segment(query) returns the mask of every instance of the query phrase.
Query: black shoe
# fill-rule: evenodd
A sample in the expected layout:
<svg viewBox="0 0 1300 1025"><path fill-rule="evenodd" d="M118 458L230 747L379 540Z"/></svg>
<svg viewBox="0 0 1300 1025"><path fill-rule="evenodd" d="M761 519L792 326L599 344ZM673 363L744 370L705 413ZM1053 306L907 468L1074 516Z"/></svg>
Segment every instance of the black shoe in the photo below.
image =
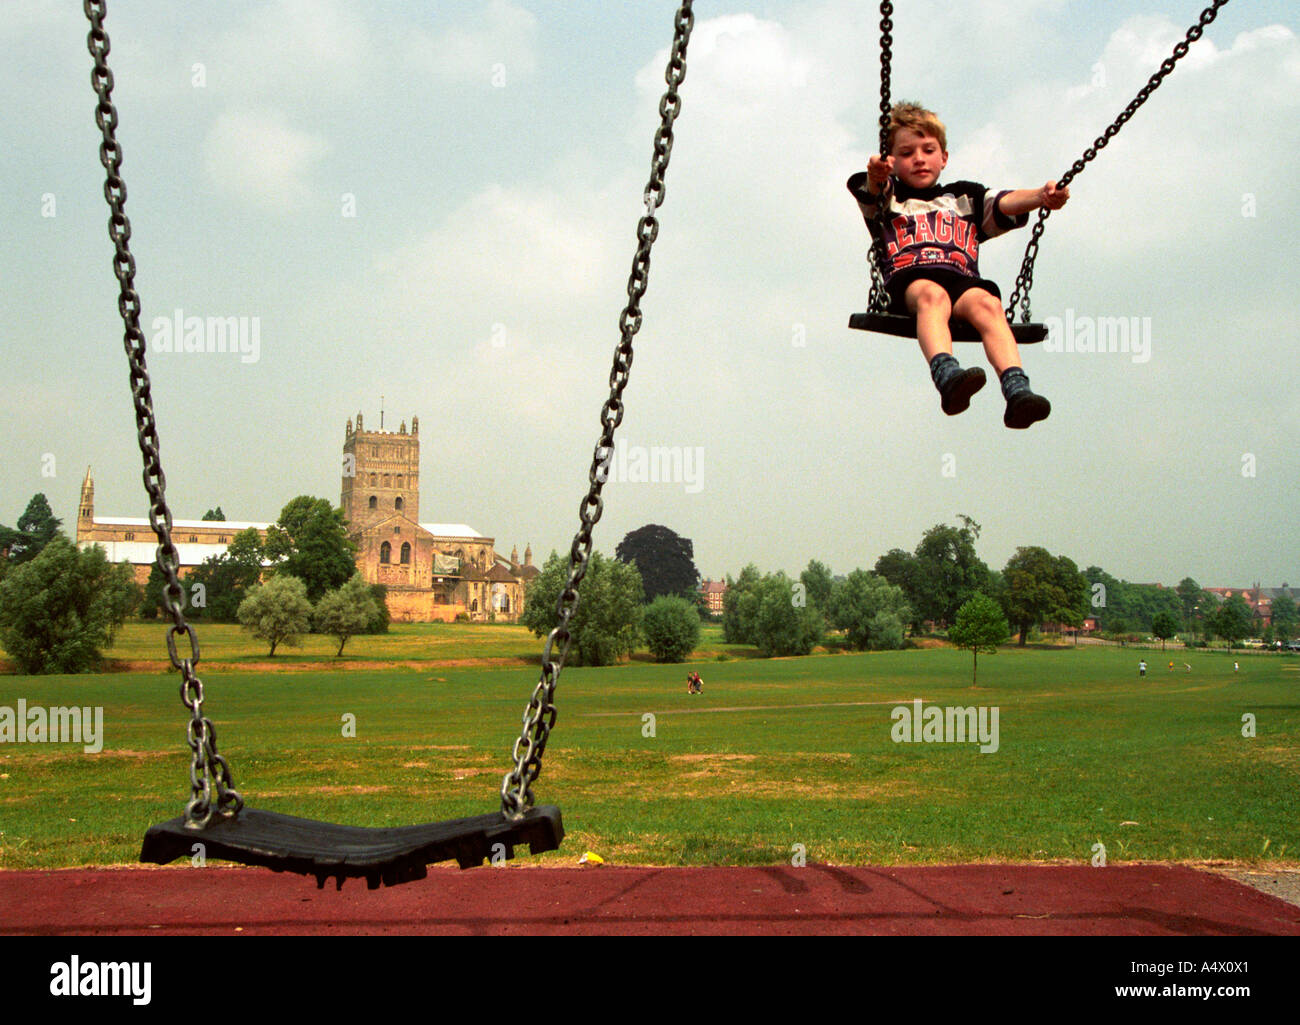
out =
<svg viewBox="0 0 1300 1025"><path fill-rule="evenodd" d="M1017 393L1007 400L1007 407L1004 417L1004 426L1014 429L1024 429L1039 421L1046 419L1051 413L1051 403L1044 397L1026 389Z"/></svg>
<svg viewBox="0 0 1300 1025"><path fill-rule="evenodd" d="M974 367L953 375L941 390L941 405L944 412L949 415L960 414L969 408L971 397L985 386L986 376L982 368Z"/></svg>

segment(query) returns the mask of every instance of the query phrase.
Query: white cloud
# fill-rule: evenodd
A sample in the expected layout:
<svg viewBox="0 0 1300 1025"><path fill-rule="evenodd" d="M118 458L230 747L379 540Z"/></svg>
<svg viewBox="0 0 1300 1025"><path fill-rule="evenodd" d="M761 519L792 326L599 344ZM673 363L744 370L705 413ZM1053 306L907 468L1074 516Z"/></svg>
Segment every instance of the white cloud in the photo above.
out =
<svg viewBox="0 0 1300 1025"><path fill-rule="evenodd" d="M314 165L330 149L323 139L292 127L283 113L271 109L221 114L206 135L202 147L204 169L211 183L231 197L248 202L267 212L285 213L301 207L311 196L310 176Z"/></svg>
<svg viewBox="0 0 1300 1025"><path fill-rule="evenodd" d="M439 83L466 82L507 85L532 76L537 66L537 18L527 10L504 0L491 0L483 16L470 27L449 29L434 34L409 25L408 34L401 42L402 62L416 76Z"/></svg>

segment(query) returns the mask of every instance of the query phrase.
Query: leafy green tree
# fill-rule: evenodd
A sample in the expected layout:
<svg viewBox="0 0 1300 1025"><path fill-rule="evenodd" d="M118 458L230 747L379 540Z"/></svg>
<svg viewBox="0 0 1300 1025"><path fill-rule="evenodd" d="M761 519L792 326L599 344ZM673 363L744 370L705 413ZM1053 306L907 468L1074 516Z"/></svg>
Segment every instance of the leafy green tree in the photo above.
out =
<svg viewBox="0 0 1300 1025"><path fill-rule="evenodd" d="M918 580L918 569L916 557L911 553L895 548L878 558L873 571L891 584L900 588L908 599L912 614L911 626L915 634L922 630L922 620L912 599L917 592Z"/></svg>
<svg viewBox="0 0 1300 1025"><path fill-rule="evenodd" d="M824 628L824 615L815 605L797 600L798 594L794 582L782 572L765 576L755 588L756 609L753 628L754 640L762 657L801 655L807 655L821 639Z"/></svg>
<svg viewBox="0 0 1300 1025"><path fill-rule="evenodd" d="M1152 624L1152 633L1162 641L1162 651L1164 651L1166 641L1176 635L1179 629L1179 622L1175 615L1167 611L1161 611L1154 616Z"/></svg>
<svg viewBox="0 0 1300 1025"><path fill-rule="evenodd" d="M811 560L800 576L800 581L805 587L807 601L828 614L831 607L831 598L834 582L830 569L818 560Z"/></svg>
<svg viewBox="0 0 1300 1025"><path fill-rule="evenodd" d="M921 618L947 623L952 622L958 609L974 593L987 586L989 569L975 552L975 541L979 538L980 525L968 517L960 516L961 528L939 523L925 533L915 552L916 566L915 592L908 597L917 607L917 615Z"/></svg>
<svg viewBox="0 0 1300 1025"><path fill-rule="evenodd" d="M568 626L572 637L568 658L569 664L591 666L609 665L634 652L639 639L643 612L643 586L636 566L605 557L594 551L580 587L578 606ZM558 623L558 600L568 578L569 560L552 552L540 574L527 586L524 611L519 620L539 637L547 636Z"/></svg>
<svg viewBox="0 0 1300 1025"><path fill-rule="evenodd" d="M976 593L958 610L954 624L949 631L949 638L958 648L972 650L973 657L972 687L977 687L977 666L979 653L996 654L998 645L1008 640L1010 629L1002 610L997 603L985 595Z"/></svg>
<svg viewBox="0 0 1300 1025"><path fill-rule="evenodd" d="M1235 643L1251 635L1254 619L1250 606L1241 595L1234 595L1223 603L1210 619L1209 626L1214 633L1225 640Z"/></svg>
<svg viewBox="0 0 1300 1025"><path fill-rule="evenodd" d="M347 640L355 634L363 633L376 616L377 611L371 590L358 572L340 588L325 594L314 609L313 624L317 632L333 636L340 641L337 656L341 656Z"/></svg>
<svg viewBox="0 0 1300 1025"><path fill-rule="evenodd" d="M700 616L694 605L686 599L675 596L662 595L653 600L644 610L642 628L649 651L657 662L682 663L696 648L700 635Z"/></svg>
<svg viewBox="0 0 1300 1025"><path fill-rule="evenodd" d="M297 647L301 635L309 632L311 627L312 605L308 599L306 586L300 578L288 575L274 576L264 584L252 588L238 608L239 622L255 637L270 642L269 656L274 657L277 646L284 644Z"/></svg>
<svg viewBox="0 0 1300 1025"><path fill-rule="evenodd" d="M1297 631L1297 624L1300 620L1300 610L1293 599L1287 595L1282 595L1272 601L1271 608L1271 619L1275 635L1278 639L1289 640L1295 636Z"/></svg>
<svg viewBox="0 0 1300 1025"><path fill-rule="evenodd" d="M250 589L258 584L261 578L263 557L261 540L256 528L251 527L236 534L223 554L209 557L187 577L183 584L190 603L190 614L195 618L208 618L216 622L229 623L238 622L238 609ZM199 606L197 596L203 594L203 605ZM201 585L202 591L196 591L196 585Z"/></svg>
<svg viewBox="0 0 1300 1025"><path fill-rule="evenodd" d="M691 596L699 589L700 576L693 562L693 542L660 525L649 524L626 534L615 550L615 558L624 563L634 563L640 573L647 602L661 595Z"/></svg>
<svg viewBox="0 0 1300 1025"><path fill-rule="evenodd" d="M376 604L376 613L367 624L364 634L388 634L391 619L391 615L387 606L387 586L379 583L370 585L370 593Z"/></svg>
<svg viewBox="0 0 1300 1025"><path fill-rule="evenodd" d="M1182 605L1183 621L1188 630L1192 628L1195 618L1195 607L1199 604L1202 591L1199 584L1192 578L1186 577L1176 586L1175 591Z"/></svg>
<svg viewBox="0 0 1300 1025"><path fill-rule="evenodd" d="M1081 625L1088 598L1088 583L1073 561L1064 556L1053 556L1040 546L1019 547L1002 572L1006 590L1003 605L1008 620L1019 631L1019 646L1026 646L1029 628L1048 619L1076 626Z"/></svg>
<svg viewBox="0 0 1300 1025"><path fill-rule="evenodd" d="M111 565L98 545L80 551L66 538L57 535L31 560L13 568L0 583L0 643L24 673L79 673L99 668L102 649L111 645L116 630L127 617L138 594L129 564Z"/></svg>
<svg viewBox="0 0 1300 1025"><path fill-rule="evenodd" d="M903 647L904 627L911 619L911 611L902 589L874 573L859 569L835 584L830 601L830 620L834 628L844 630L850 648L861 650L897 649Z"/></svg>
<svg viewBox="0 0 1300 1025"><path fill-rule="evenodd" d="M728 644L756 644L754 629L758 608L757 588L763 576L752 562L745 567L734 581L729 574L726 579L727 587L723 601L723 639Z"/></svg>
<svg viewBox="0 0 1300 1025"><path fill-rule="evenodd" d="M58 535L62 521L54 516L44 493L37 493L29 502L24 512L17 521L16 529L0 526L0 550L7 550L9 563L15 566L31 561Z"/></svg>
<svg viewBox="0 0 1300 1025"><path fill-rule="evenodd" d="M277 523L268 528L264 549L265 556L276 563L276 573L286 573L302 580L306 586L308 601L317 601L326 592L342 586L356 571L356 547L348 536L347 526L342 510L332 507L328 500L299 495L283 508Z"/></svg>
<svg viewBox="0 0 1300 1025"><path fill-rule="evenodd" d="M213 521L224 522L227 518L219 505L216 509L206 511L202 517L202 521Z"/></svg>

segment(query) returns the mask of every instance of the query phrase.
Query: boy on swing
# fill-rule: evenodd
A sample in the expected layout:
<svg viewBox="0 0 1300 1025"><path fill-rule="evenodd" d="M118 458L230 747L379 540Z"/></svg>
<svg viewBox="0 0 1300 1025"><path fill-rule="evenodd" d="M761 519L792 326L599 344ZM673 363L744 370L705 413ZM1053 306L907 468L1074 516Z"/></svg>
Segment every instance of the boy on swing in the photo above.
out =
<svg viewBox="0 0 1300 1025"><path fill-rule="evenodd" d="M982 368L963 369L953 355L949 319L954 315L970 323L981 337L988 360L998 374L1007 404L1004 425L1021 430L1051 414L1049 400L1032 392L1002 306L1000 288L993 282L980 277L977 263L979 243L1027 224L1029 212L1039 208L1060 209L1069 198L1069 190L1049 182L1039 189L991 192L982 185L961 180L941 187L937 179L947 163L946 130L934 113L909 102L893 107L887 139L889 155L871 157L867 171L855 174L847 182L874 237L880 231L879 214L883 200L887 205L882 239L887 258L881 269L892 313L915 314L920 348L927 361L945 413L952 416L968 409L971 397L987 383ZM896 179L892 190L886 189L892 176Z"/></svg>

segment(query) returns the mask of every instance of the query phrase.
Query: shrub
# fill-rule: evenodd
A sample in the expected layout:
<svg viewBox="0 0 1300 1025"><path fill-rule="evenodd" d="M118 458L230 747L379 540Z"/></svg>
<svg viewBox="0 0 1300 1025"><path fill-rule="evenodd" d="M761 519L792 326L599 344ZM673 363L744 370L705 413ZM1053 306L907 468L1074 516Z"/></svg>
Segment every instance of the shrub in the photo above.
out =
<svg viewBox="0 0 1300 1025"><path fill-rule="evenodd" d="M660 596L647 606L643 614L642 629L650 652L658 662L682 662L694 651L700 637L700 618L693 604L680 597Z"/></svg>

